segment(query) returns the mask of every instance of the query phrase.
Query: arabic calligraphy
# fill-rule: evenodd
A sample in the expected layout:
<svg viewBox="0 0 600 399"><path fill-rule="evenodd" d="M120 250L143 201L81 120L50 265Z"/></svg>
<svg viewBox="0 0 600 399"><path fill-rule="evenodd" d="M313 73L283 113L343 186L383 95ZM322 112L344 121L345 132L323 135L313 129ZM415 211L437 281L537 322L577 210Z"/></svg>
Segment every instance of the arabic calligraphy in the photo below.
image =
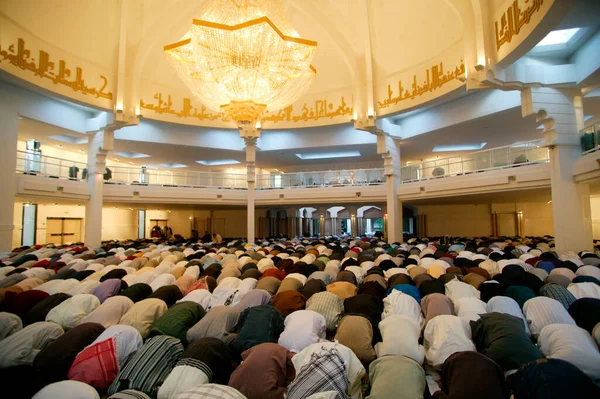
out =
<svg viewBox="0 0 600 399"><path fill-rule="evenodd" d="M295 122L315 120L326 118L332 119L337 116L348 115L353 115L353 107L349 107L342 96L340 106L336 107L325 100L316 100L314 106L309 108L305 102L300 114L293 115L293 105L283 108L279 112L272 114L267 113L262 119L262 123L267 122ZM224 113L212 113L202 104L199 109L193 105L190 98L184 98L182 106L179 110L173 108L173 103L170 95L165 96L161 93L156 93L153 98L156 101L149 103L140 100L140 108L152 111L158 114L169 114L181 118L195 118L199 120L207 120L214 121L231 122L230 117Z"/></svg>
<svg viewBox="0 0 600 399"><path fill-rule="evenodd" d="M85 83L82 68L76 67L74 73L67 65L66 61L62 59L58 61L58 71L55 72L56 63L49 60L50 56L47 52L40 50L37 62L31 55L31 51L25 47L25 40L19 37L16 49L13 43L7 49L3 49L0 45L0 63L6 61L22 70L27 70L33 72L36 77L50 79L54 84L60 84L69 87L75 92L79 92L85 95L91 95L97 98L101 97L110 100L114 99L112 92L105 92L108 82L106 77L101 75L100 77L103 81L103 85L100 89L88 87Z"/></svg>
<svg viewBox="0 0 600 399"><path fill-rule="evenodd" d="M497 20L495 23L495 37L497 49L498 51L501 46L512 41L513 36L518 35L522 27L529 23L533 14L540 10L544 0L524 0L525 3L530 3L529 7L522 11L519 7L519 0L514 0L500 19L500 27Z"/></svg>
<svg viewBox="0 0 600 399"><path fill-rule="evenodd" d="M413 99L440 88L447 83L460 77L465 74L465 65L461 59L461 64L454 69L444 73L443 63L441 62L437 65L432 66L431 68L426 70L426 77L421 86L417 82L417 74L413 75L413 82L411 88L405 88L401 80L398 80L398 93L396 97L391 85L388 85L387 97L382 101L378 101L379 109L386 108L397 104L402 101Z"/></svg>
<svg viewBox="0 0 600 399"><path fill-rule="evenodd" d="M300 114L296 115L292 115L293 109L292 105L280 110L277 114L268 115L262 118L262 122L271 122L276 123L284 121L285 122L295 122L317 120L325 118L332 119L337 116L352 115L354 110L345 101L344 97L342 95L339 107L336 107L332 104L327 102L327 100L316 100L314 103L314 107L308 107L306 103L303 106Z"/></svg>

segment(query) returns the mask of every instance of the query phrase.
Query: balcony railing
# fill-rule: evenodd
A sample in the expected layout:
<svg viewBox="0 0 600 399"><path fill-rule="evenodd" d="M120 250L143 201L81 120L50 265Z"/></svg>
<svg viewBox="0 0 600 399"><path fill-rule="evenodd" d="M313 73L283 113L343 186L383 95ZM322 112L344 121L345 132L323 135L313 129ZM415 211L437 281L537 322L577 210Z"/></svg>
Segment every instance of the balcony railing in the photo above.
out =
<svg viewBox="0 0 600 399"><path fill-rule="evenodd" d="M80 180L84 180L84 169L88 168L85 163L64 159L42 155L33 151L17 151L17 172L39 175L48 177L61 179Z"/></svg>
<svg viewBox="0 0 600 399"><path fill-rule="evenodd" d="M599 122L581 131L581 142L583 154L594 152L600 149L600 122Z"/></svg>
<svg viewBox="0 0 600 399"><path fill-rule="evenodd" d="M401 168L401 178L402 182L408 182L459 175L526 165L549 162L549 156L547 148L541 146L543 140L537 140L528 142L516 143L512 145L485 150L459 156L432 160L408 165Z"/></svg>
<svg viewBox="0 0 600 399"><path fill-rule="evenodd" d="M144 169L140 168L118 167L110 167L112 178L106 183L142 185L150 185L188 187L206 187L236 189L247 189L246 174L236 174L216 172L185 171L183 170L164 170L149 168Z"/></svg>
<svg viewBox="0 0 600 399"><path fill-rule="evenodd" d="M346 170L303 172L271 174L265 174L257 175L256 180L256 189L302 188L329 187L378 185L385 183L385 178L382 167L375 169L366 169Z"/></svg>
<svg viewBox="0 0 600 399"><path fill-rule="evenodd" d="M401 179L403 183L520 166L548 162L549 156L547 148L541 146L542 141L538 140L505 146L454 157L431 160L405 166L401 168ZM247 190L247 175L227 173L109 166L104 178L106 184L116 184L185 187L204 187ZM382 185L386 180L381 167L376 169L362 169L266 174L256 175L256 188L261 190L278 189ZM88 166L84 163L46 156L26 151L17 151L17 172L45 176L53 178L76 180L85 180Z"/></svg>

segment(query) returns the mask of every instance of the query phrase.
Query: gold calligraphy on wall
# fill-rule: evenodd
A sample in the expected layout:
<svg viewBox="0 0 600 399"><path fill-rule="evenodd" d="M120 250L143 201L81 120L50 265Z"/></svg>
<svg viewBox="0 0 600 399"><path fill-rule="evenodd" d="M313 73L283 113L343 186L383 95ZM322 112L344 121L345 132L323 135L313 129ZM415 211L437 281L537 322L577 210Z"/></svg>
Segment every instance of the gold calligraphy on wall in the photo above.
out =
<svg viewBox="0 0 600 399"><path fill-rule="evenodd" d="M262 122L296 122L316 120L327 118L331 119L338 116L349 115L353 115L353 108L346 103L342 96L340 105L336 107L325 100L319 100L315 101L314 106L309 108L305 102L299 114L293 114L293 104L287 107L274 114L267 113L262 119ZM213 113L208 111L206 107L202 105L198 108L194 106L190 98L184 98L181 109L175 109L171 100L171 94L164 97L162 93L156 93L153 97L155 101L147 103L140 99L140 108L152 111L160 115L167 114L175 116L179 118L195 118L202 121L207 120L214 121L231 122L231 120L225 113Z"/></svg>
<svg viewBox="0 0 600 399"><path fill-rule="evenodd" d="M103 81L103 86L99 88L91 88L86 85L83 76L83 70L79 67L75 67L75 73L68 67L65 60L59 60L57 71L55 62L50 61L50 55L46 52L40 49L37 61L33 58L30 50L26 48L24 39L19 38L16 49L13 43L7 49L3 49L0 45L0 63L6 61L20 69L30 71L40 78L47 78L55 84L60 84L69 87L75 92L79 92L85 95L91 95L97 98L101 97L112 101L113 96L112 92L105 92L108 83L106 77L101 75L100 77Z"/></svg>
<svg viewBox="0 0 600 399"><path fill-rule="evenodd" d="M389 107L403 101L415 98L438 89L447 83L460 77L465 74L465 65L461 59L461 64L454 69L444 73L443 62L426 70L426 77L421 86L417 82L417 75L413 75L413 82L410 88L405 88L400 80L398 80L398 94L396 95L390 84L388 87L387 98L377 102L380 109Z"/></svg>
<svg viewBox="0 0 600 399"><path fill-rule="evenodd" d="M500 18L499 23L495 20L495 38L498 51L501 46L512 41L513 36L518 35L523 26L528 25L533 14L540 10L544 0L525 0L525 3L530 3L528 7L524 10L520 9L518 0L514 0Z"/></svg>

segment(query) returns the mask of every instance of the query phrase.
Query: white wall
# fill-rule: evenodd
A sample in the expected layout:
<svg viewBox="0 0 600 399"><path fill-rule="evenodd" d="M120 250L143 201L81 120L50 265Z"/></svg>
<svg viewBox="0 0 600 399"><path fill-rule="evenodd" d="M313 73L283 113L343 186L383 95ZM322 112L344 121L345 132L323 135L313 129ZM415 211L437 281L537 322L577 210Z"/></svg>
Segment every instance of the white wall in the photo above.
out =
<svg viewBox="0 0 600 399"><path fill-rule="evenodd" d="M136 208L108 207L103 207L102 222L102 231L101 240L116 240L133 239L137 238L138 228L138 211Z"/></svg>
<svg viewBox="0 0 600 399"><path fill-rule="evenodd" d="M592 220L593 238L596 239L600 239L600 196L596 197L590 197L591 213Z"/></svg>

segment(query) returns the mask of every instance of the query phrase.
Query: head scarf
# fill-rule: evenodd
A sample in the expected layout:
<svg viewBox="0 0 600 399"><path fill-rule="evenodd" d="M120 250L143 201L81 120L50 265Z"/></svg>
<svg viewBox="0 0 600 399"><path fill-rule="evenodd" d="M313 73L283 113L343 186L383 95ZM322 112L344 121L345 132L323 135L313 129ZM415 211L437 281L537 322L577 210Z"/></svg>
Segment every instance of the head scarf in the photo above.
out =
<svg viewBox="0 0 600 399"><path fill-rule="evenodd" d="M423 347L418 344L421 330L420 325L410 317L402 315L391 315L379 323L378 327L382 337L382 342L376 343L375 350L378 357L393 355L399 355L406 356L414 360L419 364L423 363L425 351Z"/></svg>
<svg viewBox="0 0 600 399"><path fill-rule="evenodd" d="M275 295L278 291L279 288L281 284L281 281L275 277L266 277L259 279L259 280L257 284L256 289L260 289L264 290L268 292L272 295Z"/></svg>
<svg viewBox="0 0 600 399"><path fill-rule="evenodd" d="M373 337L373 328L371 320L361 315L345 315L339 322L335 337L335 341L351 349L360 361L364 364L368 364L376 358L376 354L372 345Z"/></svg>
<svg viewBox="0 0 600 399"><path fill-rule="evenodd" d="M292 353L285 348L279 345L271 343L265 343L253 347L242 353L242 363L232 374L228 385L238 390L249 399L279 399L283 397L286 391L287 386L293 381L296 373L292 361Z"/></svg>
<svg viewBox="0 0 600 399"><path fill-rule="evenodd" d="M307 300L300 292L293 290L279 292L274 298L273 296L272 305L280 311L284 317L287 316L293 312L304 308L305 304Z"/></svg>
<svg viewBox="0 0 600 399"><path fill-rule="evenodd" d="M422 311L425 316L424 326L426 326L429 321L435 317L441 315L454 315L456 314L453 302L449 298L442 294L438 293L434 293L423 297L421 305Z"/></svg>
<svg viewBox="0 0 600 399"><path fill-rule="evenodd" d="M510 395L502 369L493 361L480 353L468 351L456 353L449 357L443 364L440 374L442 391L446 394L448 399L458 398L471 399L508 399Z"/></svg>

